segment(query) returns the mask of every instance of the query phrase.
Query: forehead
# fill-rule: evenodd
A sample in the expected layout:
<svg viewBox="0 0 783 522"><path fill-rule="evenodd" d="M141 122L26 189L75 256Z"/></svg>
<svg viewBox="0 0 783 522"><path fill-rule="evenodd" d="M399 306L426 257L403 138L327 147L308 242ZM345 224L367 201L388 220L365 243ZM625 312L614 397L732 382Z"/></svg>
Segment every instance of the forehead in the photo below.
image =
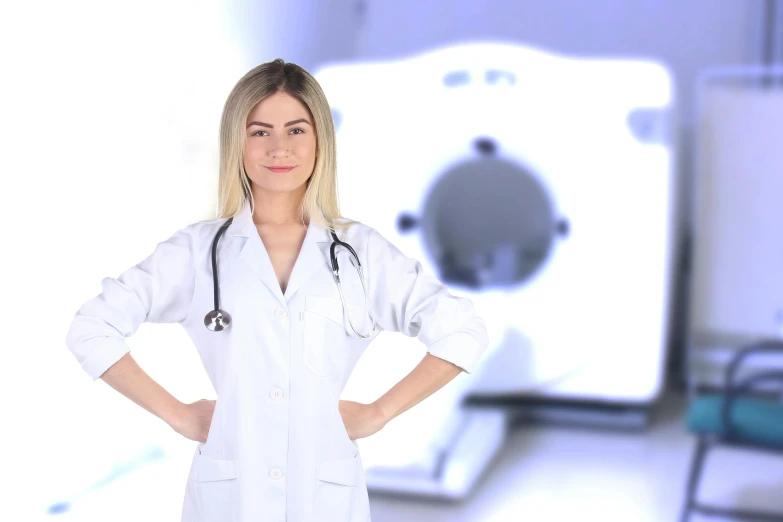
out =
<svg viewBox="0 0 783 522"><path fill-rule="evenodd" d="M280 120L284 119L305 118L309 116L309 112L306 106L294 97L284 92L278 92L257 103L250 112L248 116L248 121L265 117L267 121L272 122L276 119Z"/></svg>

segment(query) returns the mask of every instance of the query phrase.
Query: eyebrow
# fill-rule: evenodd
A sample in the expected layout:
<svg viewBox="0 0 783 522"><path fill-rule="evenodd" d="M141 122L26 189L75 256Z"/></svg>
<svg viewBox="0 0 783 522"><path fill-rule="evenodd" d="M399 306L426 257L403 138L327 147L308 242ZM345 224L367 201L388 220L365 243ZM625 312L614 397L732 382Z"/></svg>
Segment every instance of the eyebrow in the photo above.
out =
<svg viewBox="0 0 783 522"><path fill-rule="evenodd" d="M254 125L270 128L274 128L275 127L271 124L255 121L253 121L248 124L246 128L248 128ZM284 128L298 123L306 123L310 126L310 122L306 119L302 118L285 123Z"/></svg>

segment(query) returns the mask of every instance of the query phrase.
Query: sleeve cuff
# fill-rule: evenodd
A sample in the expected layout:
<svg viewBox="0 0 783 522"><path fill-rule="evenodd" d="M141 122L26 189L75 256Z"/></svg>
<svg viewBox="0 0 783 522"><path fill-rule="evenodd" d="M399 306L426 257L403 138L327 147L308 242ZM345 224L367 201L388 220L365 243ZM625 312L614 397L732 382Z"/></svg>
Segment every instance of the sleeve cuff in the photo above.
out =
<svg viewBox="0 0 783 522"><path fill-rule="evenodd" d="M108 337L95 346L88 356L82 361L82 368L91 376L94 381L98 380L104 372L126 354L130 351L124 339L113 337Z"/></svg>
<svg viewBox="0 0 783 522"><path fill-rule="evenodd" d="M450 362L460 367L465 372L469 374L474 372L484 349L482 345L471 333L465 332L457 332L440 340L428 347L427 352L439 358Z"/></svg>

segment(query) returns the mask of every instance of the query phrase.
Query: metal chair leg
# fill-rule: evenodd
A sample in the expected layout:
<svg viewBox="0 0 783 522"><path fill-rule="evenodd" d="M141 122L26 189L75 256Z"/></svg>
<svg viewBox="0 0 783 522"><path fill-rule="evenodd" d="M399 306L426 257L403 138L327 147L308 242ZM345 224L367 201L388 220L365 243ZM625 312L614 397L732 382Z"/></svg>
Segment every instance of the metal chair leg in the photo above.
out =
<svg viewBox="0 0 783 522"><path fill-rule="evenodd" d="M709 444L704 437L699 437L697 443L692 460L687 485L686 491L680 518L680 522L687 522L696 501L699 481L706 453L709 448Z"/></svg>

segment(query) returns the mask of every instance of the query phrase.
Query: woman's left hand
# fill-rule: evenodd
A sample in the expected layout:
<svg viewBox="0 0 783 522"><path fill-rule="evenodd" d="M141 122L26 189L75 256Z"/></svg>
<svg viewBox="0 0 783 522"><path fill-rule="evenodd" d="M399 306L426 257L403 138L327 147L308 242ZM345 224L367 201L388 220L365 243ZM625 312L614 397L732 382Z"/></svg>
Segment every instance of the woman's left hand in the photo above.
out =
<svg viewBox="0 0 783 522"><path fill-rule="evenodd" d="M381 430L386 425L386 420L379 410L372 404L365 404L352 401L340 400L338 406L345 427L350 439L354 440L367 437Z"/></svg>

